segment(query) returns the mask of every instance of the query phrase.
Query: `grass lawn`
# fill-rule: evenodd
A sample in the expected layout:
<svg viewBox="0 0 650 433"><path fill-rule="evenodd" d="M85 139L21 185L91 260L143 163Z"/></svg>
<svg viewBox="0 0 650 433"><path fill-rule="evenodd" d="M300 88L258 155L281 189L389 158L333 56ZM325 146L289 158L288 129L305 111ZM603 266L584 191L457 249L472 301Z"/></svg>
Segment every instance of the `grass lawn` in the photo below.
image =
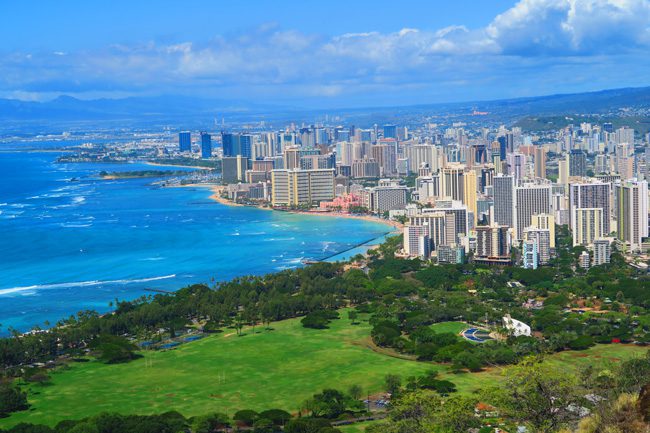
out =
<svg viewBox="0 0 650 433"><path fill-rule="evenodd" d="M365 432L368 427L375 424L382 422L382 420L377 420L373 421L370 421L357 423L349 425L335 427L340 430L344 433L361 433Z"/></svg>
<svg viewBox="0 0 650 433"><path fill-rule="evenodd" d="M418 375L434 368L442 370L446 367L389 357L372 351L365 345L369 338L369 325L365 322L352 326L344 312L342 318L331 323L330 330L304 329L297 318L272 324L274 330L266 331L260 326L255 334L246 328L247 335L238 338L231 330L180 346L168 352L145 352L144 357L126 364L106 365L95 361L71 364L69 369L55 372L49 385L32 385L29 398L32 408L0 420L0 427L13 425L19 422L42 423L52 425L63 419L77 419L105 411L135 414L146 414L177 410L187 417L217 411L232 415L236 410L281 408L294 413L305 399L327 387L345 390L353 384L359 384L365 391L382 392L385 374L391 373L403 376Z"/></svg>
<svg viewBox="0 0 650 433"><path fill-rule="evenodd" d="M431 325L431 329L438 333L447 333L447 332L451 333L458 334L466 329L470 328L471 326L465 323L461 322L450 321L448 322L442 322Z"/></svg>
<svg viewBox="0 0 650 433"><path fill-rule="evenodd" d="M347 390L350 385L357 384L370 393L382 391L385 374L391 373L405 377L422 374L433 369L446 372L447 366L396 358L375 352L369 348L369 325L365 322L352 326L344 312L341 319L333 321L327 330L303 329L298 318L275 323L271 332L257 326L255 335L247 328L247 335L238 338L231 330L180 346L168 352L145 352L144 357L127 364L107 365L95 361L71 364L69 368L53 372L51 384L31 386L29 398L31 409L0 420L0 428L26 422L54 425L62 419L77 419L108 411L129 414L148 414L176 410L187 416L223 411L231 416L239 409L262 410L279 407L295 414L305 399L327 387ZM581 352L561 353L551 361L570 368L581 362L614 360L644 353L645 349L610 344ZM470 393L480 388L493 385L499 381L500 369L485 372L442 375L457 384L460 392Z"/></svg>

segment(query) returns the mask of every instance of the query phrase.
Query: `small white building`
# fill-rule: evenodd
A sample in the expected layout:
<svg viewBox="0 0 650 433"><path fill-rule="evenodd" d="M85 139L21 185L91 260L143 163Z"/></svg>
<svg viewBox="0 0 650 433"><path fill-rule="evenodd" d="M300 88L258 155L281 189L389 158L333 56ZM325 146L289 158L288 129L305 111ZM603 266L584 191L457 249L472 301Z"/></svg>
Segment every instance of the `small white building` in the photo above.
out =
<svg viewBox="0 0 650 433"><path fill-rule="evenodd" d="M514 319L508 314L503 317L503 322L504 326L512 336L518 337L519 336L531 336L531 328L526 324L518 320Z"/></svg>

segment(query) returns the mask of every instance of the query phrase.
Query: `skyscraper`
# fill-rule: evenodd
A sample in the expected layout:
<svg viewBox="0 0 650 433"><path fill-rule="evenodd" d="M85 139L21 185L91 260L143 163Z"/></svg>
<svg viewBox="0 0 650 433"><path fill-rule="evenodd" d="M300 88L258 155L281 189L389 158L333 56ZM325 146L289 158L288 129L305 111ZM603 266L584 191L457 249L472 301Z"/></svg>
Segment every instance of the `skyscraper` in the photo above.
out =
<svg viewBox="0 0 650 433"><path fill-rule="evenodd" d="M235 156L240 155L247 158L252 158L252 148L253 136L246 134L222 133L223 156Z"/></svg>
<svg viewBox="0 0 650 433"><path fill-rule="evenodd" d="M183 132L179 132L179 151L182 152L190 152L191 150L191 135L190 131L181 131Z"/></svg>
<svg viewBox="0 0 650 433"><path fill-rule="evenodd" d="M573 217L574 217L573 209L578 208L599 208L603 209L603 232L606 236L610 231L610 219L611 215L610 204L611 184L599 181L593 182L571 183L569 191L569 201L571 212L572 212L570 225L571 229L575 226Z"/></svg>
<svg viewBox="0 0 650 433"><path fill-rule="evenodd" d="M534 152L534 171L535 177L542 178L546 178L546 154L545 149L541 146L536 146Z"/></svg>
<svg viewBox="0 0 650 433"><path fill-rule="evenodd" d="M522 267L529 269L537 269L539 263L538 248L537 242L534 240L524 240L522 246Z"/></svg>
<svg viewBox="0 0 650 433"><path fill-rule="evenodd" d="M272 171L272 206L296 206L318 202L333 199L335 190L334 183L334 169L322 169L306 170L294 169L292 170L284 169Z"/></svg>
<svg viewBox="0 0 650 433"><path fill-rule="evenodd" d="M514 212L515 235L518 240L522 239L524 229L531 226L533 214L546 214L551 212L551 185L526 184L515 188Z"/></svg>
<svg viewBox="0 0 650 433"><path fill-rule="evenodd" d="M537 262L541 265L547 264L550 260L551 244L551 232L547 229L539 229L534 227L530 227L524 230L524 241L530 242L531 241L535 243L537 254Z"/></svg>
<svg viewBox="0 0 650 433"><path fill-rule="evenodd" d="M451 164L441 170L441 176L442 196L452 198L450 199L462 201L464 200L464 179L463 179L465 168L463 165Z"/></svg>
<svg viewBox="0 0 650 433"><path fill-rule="evenodd" d="M617 235L619 239L629 244L632 250L638 250L641 246L642 238L648 237L648 185L646 181L631 180L615 185L616 203Z"/></svg>
<svg viewBox="0 0 650 433"><path fill-rule="evenodd" d="M586 154L583 150L578 149L574 149L570 151L569 164L569 176L575 176L582 177L586 176L587 171L587 167Z"/></svg>
<svg viewBox="0 0 650 433"><path fill-rule="evenodd" d="M479 261L500 262L510 262L510 244L508 238L508 227L496 225L491 226L481 226L476 228L476 233L477 237L476 241L475 260Z"/></svg>
<svg viewBox="0 0 650 433"><path fill-rule="evenodd" d="M392 138L397 139L397 126L395 125L389 125L389 124L383 126L383 137L386 138Z"/></svg>
<svg viewBox="0 0 650 433"><path fill-rule="evenodd" d="M595 239L603 237L604 233L603 226L603 221L604 217L602 208L572 208L573 234L573 246L581 245L582 246L591 246Z"/></svg>
<svg viewBox="0 0 650 433"><path fill-rule="evenodd" d="M514 221L513 217L514 209L514 191L515 187L514 178L511 176L506 176L498 175L493 178L494 214L493 219L494 223L512 228L514 227Z"/></svg>
<svg viewBox="0 0 650 433"><path fill-rule="evenodd" d="M201 138L201 154L203 159L207 159L211 157L212 155L212 149L211 136L209 133L205 132L201 132L200 136Z"/></svg>

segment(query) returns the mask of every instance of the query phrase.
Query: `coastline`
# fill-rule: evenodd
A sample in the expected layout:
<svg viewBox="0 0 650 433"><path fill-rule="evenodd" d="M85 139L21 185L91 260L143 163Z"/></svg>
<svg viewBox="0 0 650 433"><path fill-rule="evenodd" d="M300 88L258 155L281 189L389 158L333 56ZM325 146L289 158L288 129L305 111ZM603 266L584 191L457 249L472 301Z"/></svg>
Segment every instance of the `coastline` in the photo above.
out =
<svg viewBox="0 0 650 433"><path fill-rule="evenodd" d="M210 167L198 166L183 165L177 164L166 164L147 161L142 162L147 165L154 166L171 167L188 168L200 170L212 170L214 169Z"/></svg>
<svg viewBox="0 0 650 433"><path fill-rule="evenodd" d="M209 188L212 193L209 198L219 203L227 206L244 207L252 207L263 210L289 213L294 214L311 216L334 217L360 220L387 225L392 227L391 233L400 233L400 230L403 229L404 225L396 221L387 220L368 215L353 215L340 212L324 211L308 211L284 210L274 209L270 207L252 206L233 202L221 196L226 186L213 184L187 184L183 185L171 186L174 187L194 187Z"/></svg>

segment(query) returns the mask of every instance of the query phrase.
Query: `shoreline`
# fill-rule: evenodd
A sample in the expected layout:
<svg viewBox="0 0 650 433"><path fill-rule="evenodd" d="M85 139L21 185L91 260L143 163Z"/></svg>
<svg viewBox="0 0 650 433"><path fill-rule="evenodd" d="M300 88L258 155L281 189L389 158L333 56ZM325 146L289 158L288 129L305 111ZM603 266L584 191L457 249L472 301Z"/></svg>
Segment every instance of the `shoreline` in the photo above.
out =
<svg viewBox="0 0 650 433"><path fill-rule="evenodd" d="M179 165L181 164L166 164L148 161L144 161L144 164L152 166L173 167L186 168L190 168L200 170L214 170L214 168L201 166Z"/></svg>
<svg viewBox="0 0 650 433"><path fill-rule="evenodd" d="M209 188L212 193L209 198L219 203L227 206L242 207L250 207L262 210L281 212L300 215L313 216L334 217L359 220L387 225L392 227L391 233L400 233L400 230L403 229L404 225L396 221L387 220L368 215L353 215L339 212L327 211L307 211L274 209L270 207L247 205L233 202L221 196L226 186L213 184L188 184L184 185L171 186L174 187L192 187Z"/></svg>

